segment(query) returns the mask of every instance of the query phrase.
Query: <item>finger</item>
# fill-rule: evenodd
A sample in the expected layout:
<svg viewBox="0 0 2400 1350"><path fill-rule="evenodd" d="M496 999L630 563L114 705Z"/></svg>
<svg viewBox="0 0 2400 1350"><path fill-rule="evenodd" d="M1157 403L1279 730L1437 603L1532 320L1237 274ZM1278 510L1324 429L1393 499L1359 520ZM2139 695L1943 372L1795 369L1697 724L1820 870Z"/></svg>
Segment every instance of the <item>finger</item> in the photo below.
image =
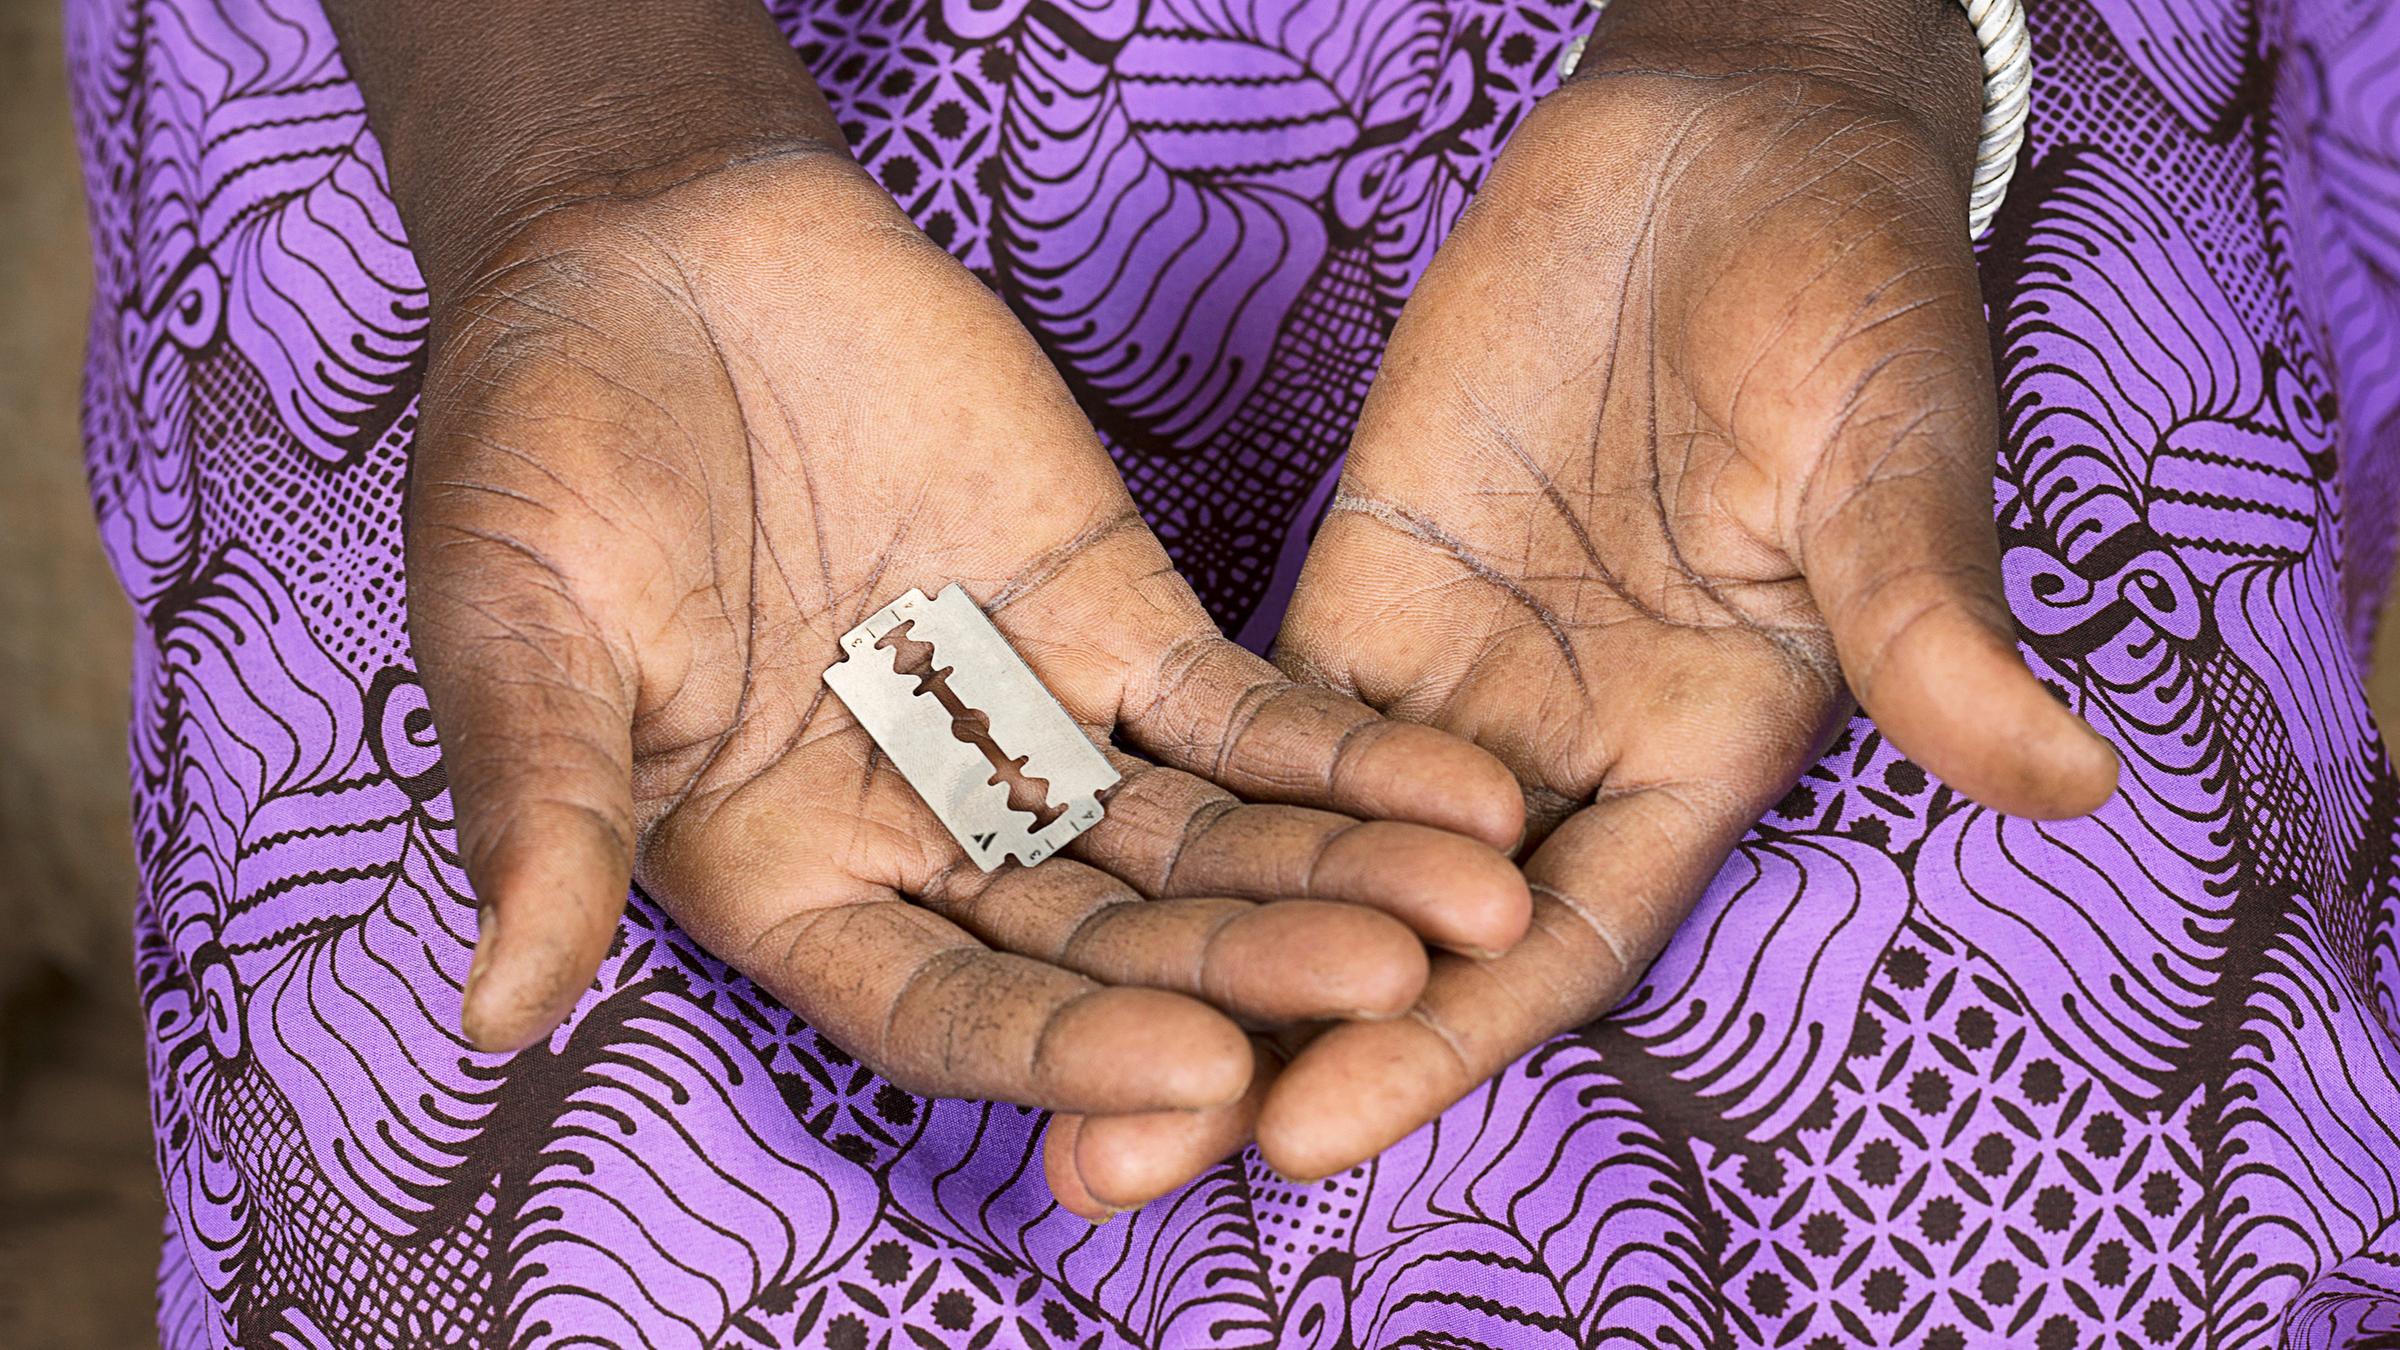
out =
<svg viewBox="0 0 2400 1350"><path fill-rule="evenodd" d="M1246 799L1321 807L1363 818L1414 822L1462 834L1504 851L1513 850L1523 829L1523 802L1514 779L1496 759L1468 742L1429 727L1387 720L1361 702L1329 689L1294 682L1266 661L1211 632L1164 644L1148 654L1149 672L1130 681L1118 724L1127 741L1167 764L1205 778Z"/></svg>
<svg viewBox="0 0 2400 1350"><path fill-rule="evenodd" d="M1526 863L1536 902L1527 938L1503 955L1483 962L1452 955L1438 956L1418 1006L1399 1020L1334 1025L1298 1053L1270 1090L1256 1127L1261 1152L1279 1174L1305 1181L1353 1167L1410 1134L1544 1040L1598 1017L1632 988L1749 824L1748 804L1699 786L1662 785L1610 796L1564 822Z"/></svg>
<svg viewBox="0 0 2400 1350"><path fill-rule="evenodd" d="M1826 288L1826 295L1881 297L1869 308L1848 311L1860 334L1803 371L1768 371L1768 380L1787 379L1808 414L1776 422L1777 434L1808 426L1825 428L1822 445L1801 447L1818 466L1798 500L1793 552L1830 631L1844 676L1864 709L1900 749L1953 787L1987 806L2019 815L2056 819L2095 811L2114 791L2119 767L2112 748L2038 682L2020 655L2000 573L1993 513L1993 449L1999 443L1986 328L1969 257L1947 233L1958 267L1912 269L1910 282Z"/></svg>
<svg viewBox="0 0 2400 1350"><path fill-rule="evenodd" d="M989 875L950 872L950 881L929 889L922 902L995 948L1028 955L1112 985L1148 987L1192 995L1241 1018L1270 1022L1397 1015L1421 992L1428 963L1421 942L1398 921L1359 906L1302 900L1263 904L1233 897L1148 900L1118 878L1070 859L1054 859L1032 869L1011 867Z"/></svg>
<svg viewBox="0 0 2400 1350"><path fill-rule="evenodd" d="M630 881L635 832L631 794L631 682L561 580L524 551L441 516L439 502L410 539L412 645L443 749L464 866L481 907L480 932L462 1003L461 1028L471 1043L486 1051L513 1051L552 1031L591 982L616 930Z"/></svg>
<svg viewBox="0 0 2400 1350"><path fill-rule="evenodd" d="M801 908L745 940L722 945L722 934L693 933L819 1030L899 1085L921 1095L1005 1100L1054 1110L1107 1113L1210 1108L1237 1100L1247 1088L1251 1056L1243 1033L1220 1013L1187 996L1152 989L1111 987L1030 957L990 950L952 922L881 887L864 887L852 902Z"/></svg>
<svg viewBox="0 0 2400 1350"><path fill-rule="evenodd" d="M1262 900L1306 898L1366 906L1390 914L1431 943L1477 953L1503 950L1522 936L1531 904L1522 876L1506 857L1477 840L1422 824L1352 817L1303 807L1245 804L1217 785L1187 773L1118 755L1111 757L1123 778L1111 795L1104 818L1071 845L1073 856L1115 874L1153 897L1228 896Z"/></svg>
<svg viewBox="0 0 2400 1350"><path fill-rule="evenodd" d="M1204 1111L1052 1117L1044 1138L1045 1177L1063 1208L1096 1223L1175 1191L1240 1150L1247 1142L1280 1060L1263 1043L1256 1045L1251 1087L1237 1103Z"/></svg>
<svg viewBox="0 0 2400 1350"><path fill-rule="evenodd" d="M1104 1223L1121 1211L1091 1195L1083 1185L1073 1163L1074 1142L1088 1116L1060 1112L1052 1116L1043 1129L1043 1156L1045 1180L1054 1197L1062 1207L1094 1224Z"/></svg>
<svg viewBox="0 0 2400 1350"><path fill-rule="evenodd" d="M1250 1064L1246 1038L1222 1013L1187 996L1155 989L1111 987L1026 954L993 951L956 923L905 896L972 895L974 868L898 772L854 731L826 735L706 805L661 820L644 841L644 882L702 947L725 959L835 1042L900 1085L924 1095L1006 1100L1054 1110L1107 1112L1199 1109L1233 1101L1246 1088Z"/></svg>
<svg viewBox="0 0 2400 1350"><path fill-rule="evenodd" d="M1127 508L1041 560L985 602L993 621L1079 720L1116 726L1130 744L1175 767L1206 777L1245 798L1321 807L1361 817L1412 821L1466 834L1504 850L1514 850L1523 806L1512 776L1487 754L1455 737L1427 727L1388 721L1352 697L1290 679L1275 666L1225 639L1128 502Z"/></svg>
<svg viewBox="0 0 2400 1350"><path fill-rule="evenodd" d="M2020 656L1997 565L1987 481L1946 489L1935 480L1901 479L1862 487L1817 530L1808 547L1807 574L1812 594L1830 629L1845 678L1865 711L1902 751L1963 794L2000 811L2042 819L2073 817L2095 811L2114 792L2120 768L2112 747L2042 685Z"/></svg>

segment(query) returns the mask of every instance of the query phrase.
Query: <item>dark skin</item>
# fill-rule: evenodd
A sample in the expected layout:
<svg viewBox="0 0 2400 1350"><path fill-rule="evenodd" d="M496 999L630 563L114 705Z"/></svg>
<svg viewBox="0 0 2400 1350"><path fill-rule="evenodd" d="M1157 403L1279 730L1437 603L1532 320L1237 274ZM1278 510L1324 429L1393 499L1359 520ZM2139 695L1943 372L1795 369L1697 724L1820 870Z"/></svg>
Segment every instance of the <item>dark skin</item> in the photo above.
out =
<svg viewBox="0 0 2400 1350"><path fill-rule="evenodd" d="M501 19L493 50L539 53L539 66L381 62L391 52L437 52L482 17L340 9L336 17L391 141L394 188L422 251L433 329L408 504L412 643L443 740L466 868L485 912L462 1022L477 1046L512 1051L548 1033L588 985L635 878L696 938L895 1081L917 1091L1097 1111L1204 1108L1239 1098L1254 1075L1239 1018L1276 1022L1398 1014L1422 988L1426 941L1495 951L1522 934L1530 897L1503 853L1522 825L1507 771L1469 744L1290 679L1221 638L1148 529L1055 372L1001 303L919 232L840 150L823 105L761 11L713 2L685 7L562 8L518 35ZM821 681L841 632L906 589L966 585L1077 720L1122 746L1114 808L1064 859L984 875L966 858ZM617 76L642 81L710 51L730 54L656 96L673 135L611 144L625 106L586 87ZM634 30L586 45L577 36L604 18ZM616 72L620 41L663 62Z"/></svg>
<svg viewBox="0 0 2400 1350"><path fill-rule="evenodd" d="M1972 39L1951 0L1840 0L1811 7L1616 0L1582 74L1524 125L1402 315L1271 668L1220 639L1140 518L1066 389L1015 320L850 164L813 87L763 15L737 0L631 6L332 8L427 274L435 322L408 520L412 639L445 746L469 874L488 913L463 1016L476 1043L506 1050L547 1032L590 978L633 877L697 937L873 1065L918 1092L1013 1099L1054 1109L1048 1175L1064 1204L1095 1218L1166 1192L1253 1136L1280 1172L1321 1177L1383 1149L1543 1038L1599 1015L1627 991L1734 844L1858 701L1908 754L1987 806L2040 817L2091 811L2114 788L2114 756L2023 668L1999 586L1991 519L1993 383L1963 216L1979 88ZM1102 827L1041 868L978 874L820 684L839 632L905 588L962 581L1128 775Z"/></svg>
<svg viewBox="0 0 2400 1350"><path fill-rule="evenodd" d="M1954 5L1861 0L1790 14L1770 5L1620 2L1610 8L1581 71L1523 125L1407 305L1363 414L1335 505L1313 548L1277 652L1284 667L1396 716L1457 732L1507 762L1527 798L1533 918L1527 939L1494 960L1436 956L1425 993L1405 1017L1331 1028L1261 1062L1276 1078L1198 1129L1181 1116L1121 1116L1054 1123L1048 1175L1073 1209L1095 1216L1164 1193L1252 1135L1275 1170L1300 1180L1338 1173L1388 1147L1544 1039L1598 1017L1629 991L1738 841L1860 705L1908 755L1988 807L2044 819L2091 812L2115 789L2114 752L2035 682L2018 656L1998 572L1990 487L1997 405L1974 263L1962 226L1981 92L1973 39Z"/></svg>

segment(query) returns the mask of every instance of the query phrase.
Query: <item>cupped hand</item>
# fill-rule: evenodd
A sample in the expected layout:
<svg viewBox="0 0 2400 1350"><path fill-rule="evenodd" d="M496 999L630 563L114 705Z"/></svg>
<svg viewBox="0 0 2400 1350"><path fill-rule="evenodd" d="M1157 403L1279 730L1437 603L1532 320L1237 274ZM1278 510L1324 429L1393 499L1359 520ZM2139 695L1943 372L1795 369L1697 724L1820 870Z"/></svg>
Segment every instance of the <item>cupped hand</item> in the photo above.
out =
<svg viewBox="0 0 2400 1350"><path fill-rule="evenodd" d="M1419 992L1426 940L1469 951L1504 948L1524 930L1529 897L1502 853L1520 833L1521 799L1505 768L1464 742L1290 680L1220 637L1149 531L1061 381L1006 309L836 151L754 155L543 210L438 288L409 507L411 630L456 800L462 858L485 912L462 1022L478 1046L518 1048L552 1031L590 982L634 878L697 939L868 1063L911 1090L1104 1112L1218 1108L1244 1094L1253 1054L1235 1021L1392 1015ZM962 583L1125 774L1103 823L1040 867L978 872L821 681L843 631L913 586L932 592Z"/></svg>
<svg viewBox="0 0 2400 1350"><path fill-rule="evenodd" d="M1662 71L1636 51L1544 103L1517 136L1404 312L1281 641L1285 663L1392 715L1451 730L1494 751L1524 784L1536 846L1523 862L1537 906L1528 939L1495 960L1442 956L1407 1018L1332 1029L1301 1052L1266 1096L1257 1129L1266 1158L1286 1175L1321 1177L1387 1147L1543 1039L1597 1017L1628 991L1740 838L1819 752L1856 700L1900 749L1985 806L2040 818L2088 813L2114 790L2113 752L2035 679L2019 655L1997 565L1991 473L1998 439L1994 380L1964 208L1973 103L1961 128L1867 82L1729 61Z"/></svg>

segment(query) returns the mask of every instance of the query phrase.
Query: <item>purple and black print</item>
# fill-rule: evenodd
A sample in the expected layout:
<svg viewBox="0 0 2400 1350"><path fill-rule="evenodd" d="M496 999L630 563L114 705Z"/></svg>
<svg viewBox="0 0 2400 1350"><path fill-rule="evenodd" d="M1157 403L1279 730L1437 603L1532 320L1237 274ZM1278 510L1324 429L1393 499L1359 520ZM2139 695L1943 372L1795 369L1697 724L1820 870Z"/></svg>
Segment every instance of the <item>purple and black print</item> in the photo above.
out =
<svg viewBox="0 0 2400 1350"><path fill-rule="evenodd" d="M879 1081L702 951L637 895L598 983L559 1034L508 1060L471 1054L453 1030L475 924L405 630L399 518L426 308L357 93L309 0L71 0L71 43L99 270L87 396L90 479L101 530L140 620L133 699L140 956L167 1227L160 1318L169 1345L1226 1346L2352 1346L2400 1335L2400 792L2357 683L2400 503L2400 10L2338 0L2053 0L2039 5L2032 146L1983 260L2009 429L1995 481L2011 593L2036 669L2124 753L2125 791L2094 819L2041 825L1974 808L1856 724L1745 843L1640 990L1614 1015L1545 1047L1372 1164L1315 1186L1286 1185L1249 1156L1105 1227L1060 1212L1041 1183L1035 1115L1009 1106L915 1099ZM1270 636L1396 309L1589 11L1574 0L832 0L777 8L866 165L928 230L1006 297L1059 362L1181 566L1232 633Z"/></svg>

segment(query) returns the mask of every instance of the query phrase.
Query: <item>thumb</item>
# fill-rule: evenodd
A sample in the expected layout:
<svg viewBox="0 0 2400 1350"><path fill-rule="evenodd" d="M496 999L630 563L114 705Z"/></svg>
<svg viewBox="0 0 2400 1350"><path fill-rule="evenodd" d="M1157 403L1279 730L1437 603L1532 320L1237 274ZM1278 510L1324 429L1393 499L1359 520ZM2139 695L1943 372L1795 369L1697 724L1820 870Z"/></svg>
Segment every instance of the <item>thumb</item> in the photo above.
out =
<svg viewBox="0 0 2400 1350"><path fill-rule="evenodd" d="M2015 815L2049 819L2085 815L2101 806L2115 790L2119 765L2111 747L2035 678L2018 651L1998 564L1989 457L1934 450L1918 464L1898 463L1910 454L1836 444L1826 460L1830 491L1802 540L1802 566L1815 604L1828 624L1846 681L1866 712L1901 751L1953 787L1986 806ZM1989 445L1987 425L1974 433ZM1853 417L1852 424L1888 421Z"/></svg>
<svg viewBox="0 0 2400 1350"><path fill-rule="evenodd" d="M512 1052L554 1030L592 980L617 928L630 880L635 832L631 794L630 683L560 580L519 543L436 526L411 539L411 633L420 673L440 738L457 816L461 858L481 907L477 949L462 999L461 1030L479 1050Z"/></svg>

